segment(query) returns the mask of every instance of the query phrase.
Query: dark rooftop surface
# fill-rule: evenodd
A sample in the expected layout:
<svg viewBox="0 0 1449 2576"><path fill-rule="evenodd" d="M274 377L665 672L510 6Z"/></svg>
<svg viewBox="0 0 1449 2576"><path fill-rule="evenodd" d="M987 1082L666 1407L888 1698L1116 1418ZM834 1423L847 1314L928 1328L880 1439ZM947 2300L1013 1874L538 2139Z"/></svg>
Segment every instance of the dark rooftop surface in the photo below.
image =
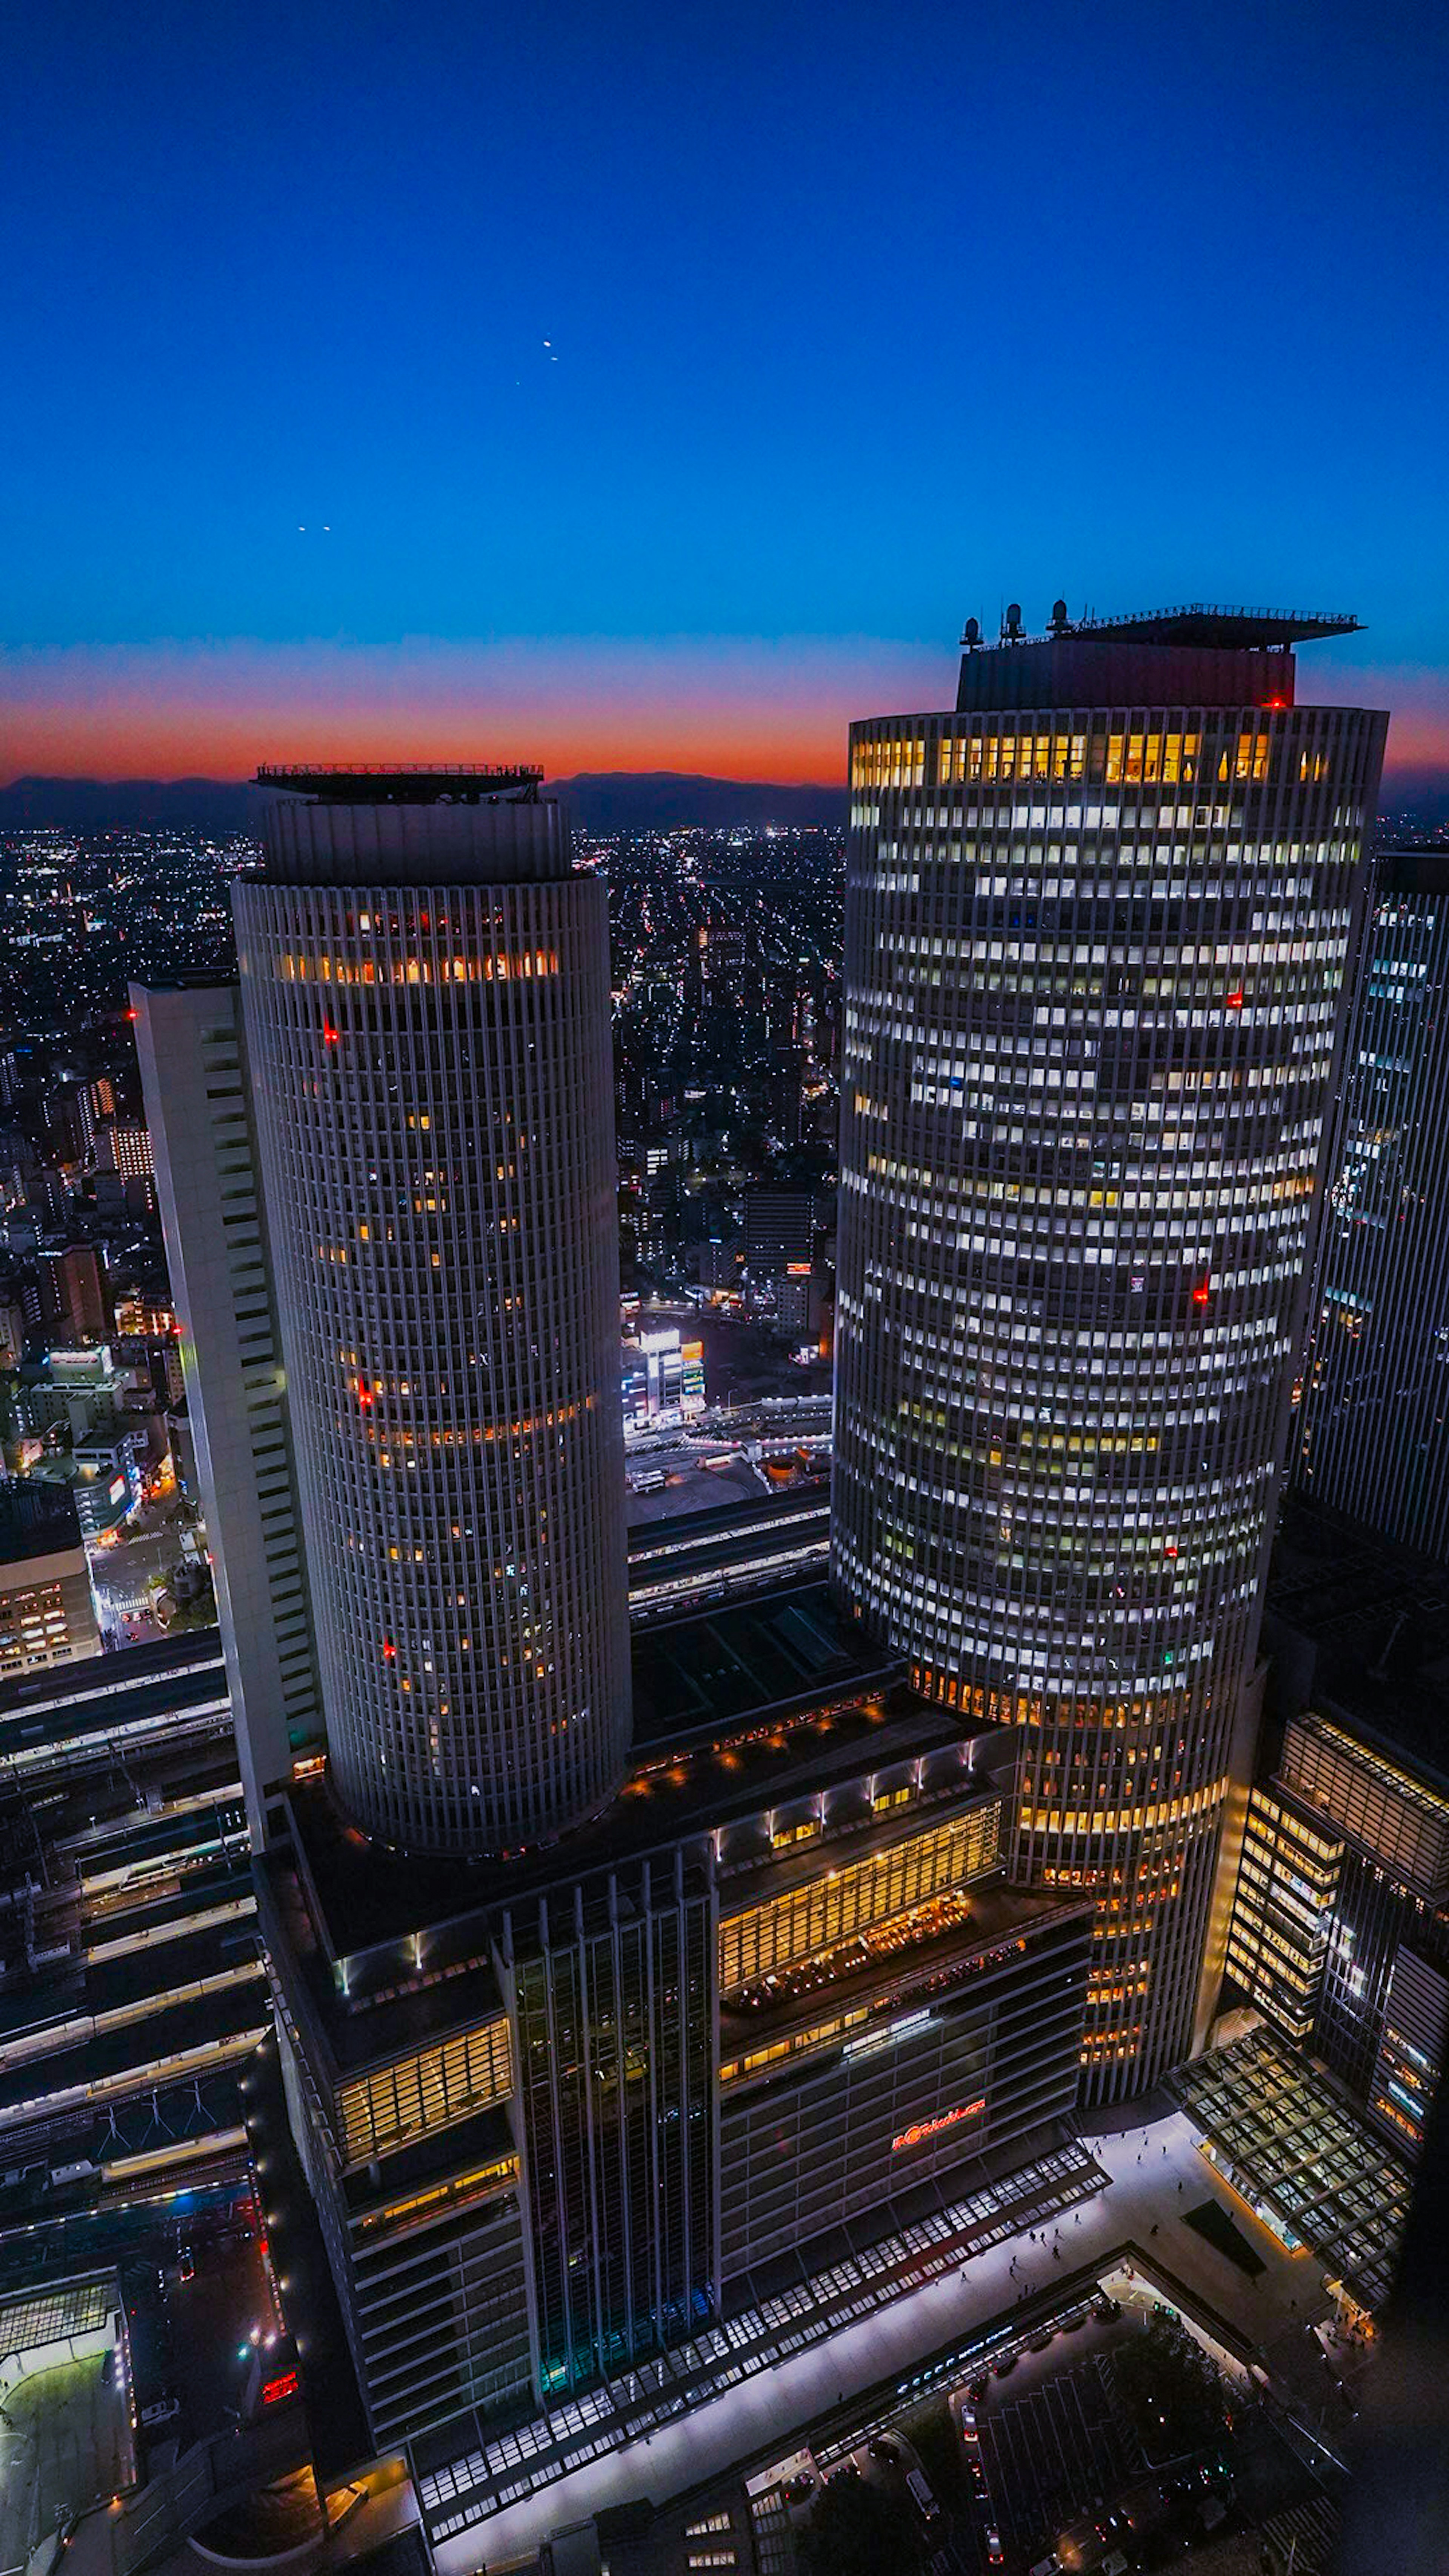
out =
<svg viewBox="0 0 1449 2576"><path fill-rule="evenodd" d="M1374 880L1375 890L1437 894L1449 890L1449 843L1386 835L1379 839L1375 853Z"/></svg>
<svg viewBox="0 0 1449 2576"><path fill-rule="evenodd" d="M1449 1571L1345 1524L1320 1508L1294 1498L1282 1510L1269 1577L1263 1638L1270 1655L1269 1706L1280 1721L1308 1706L1337 1719L1410 1762L1441 1787L1449 1790Z"/></svg>
<svg viewBox="0 0 1449 2576"><path fill-rule="evenodd" d="M660 1622L636 1635L633 1642L634 1736L636 1753L646 1753L728 1724L747 1712L800 1704L826 1690L884 1687L904 1674L903 1660L870 1642L837 1612L824 1581L802 1583Z"/></svg>
<svg viewBox="0 0 1449 2576"><path fill-rule="evenodd" d="M535 796L544 776L543 767L528 763L456 765L418 763L397 767L367 764L261 765L256 772L256 785L276 791L302 795L321 802L353 804L476 804L504 796Z"/></svg>
<svg viewBox="0 0 1449 2576"><path fill-rule="evenodd" d="M108 2080L135 2077L137 2091L164 2059L181 2051L221 2045L270 2025L271 2011L264 1981L250 1976L242 1983L187 2000L171 2001L159 1996L145 2015L104 2032L83 2034L71 2044L22 2059L12 2056L0 2071L0 2108L13 2120L30 2103L47 2109L58 2095L74 2088L78 2104L84 2104L88 2090Z"/></svg>
<svg viewBox="0 0 1449 2576"><path fill-rule="evenodd" d="M0 2085L4 2080L4 2037L33 2032L38 2055L41 2031L51 2021L63 2029L83 2018L127 2012L149 2002L158 2013L168 1998L195 1982L233 1972L256 1947L251 1919L232 1917L200 1928L179 1930L163 1942L147 1942L121 1955L98 1959L73 1956L54 1972L0 1996ZM214 1904L249 1891L249 1873L237 1866L227 1878L211 1877L206 1891ZM133 2046L138 2032L124 2022L118 2027L130 2030ZM172 1914L171 1923L186 1921L185 1915ZM81 2035L88 2046L94 2035L87 2031ZM108 1920L105 1933L116 1939ZM34 2054L23 2062L34 2065Z"/></svg>
<svg viewBox="0 0 1449 2576"><path fill-rule="evenodd" d="M12 1486L0 1494L0 1566L17 1564L65 1551L81 1549L83 1545L76 1505L69 1487L35 1481Z"/></svg>
<svg viewBox="0 0 1449 2576"><path fill-rule="evenodd" d="M633 1522L628 1530L629 1559L691 1551L697 1543L703 1551L711 1540L758 1536L782 1518L797 1518L803 1513L828 1513L829 1481L825 1476L778 1493L764 1493L703 1509Z"/></svg>
<svg viewBox="0 0 1449 2576"><path fill-rule="evenodd" d="M205 1671L220 1677L225 1672L218 1629L210 1627L187 1632L181 1637L113 1652L0 1683L0 1729L6 1729L12 1720L40 1712L60 1718L73 1709L86 1728L95 1722L95 1704L156 1685L166 1687L172 1677Z"/></svg>

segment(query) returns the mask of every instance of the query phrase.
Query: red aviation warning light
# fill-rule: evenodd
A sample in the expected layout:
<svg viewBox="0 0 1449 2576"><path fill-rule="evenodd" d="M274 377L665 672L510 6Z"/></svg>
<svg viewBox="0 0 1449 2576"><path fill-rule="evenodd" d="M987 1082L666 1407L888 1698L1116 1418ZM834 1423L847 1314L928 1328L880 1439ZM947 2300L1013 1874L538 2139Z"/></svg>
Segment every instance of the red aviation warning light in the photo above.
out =
<svg viewBox="0 0 1449 2576"><path fill-rule="evenodd" d="M1208 1306L1210 1295L1210 1279L1205 1279L1194 1286L1192 1293L1192 1298L1195 1305L1201 1308Z"/></svg>
<svg viewBox="0 0 1449 2576"><path fill-rule="evenodd" d="M1244 1007L1245 999L1245 990L1240 987L1228 993L1225 997L1225 1008L1232 1010L1240 1010Z"/></svg>

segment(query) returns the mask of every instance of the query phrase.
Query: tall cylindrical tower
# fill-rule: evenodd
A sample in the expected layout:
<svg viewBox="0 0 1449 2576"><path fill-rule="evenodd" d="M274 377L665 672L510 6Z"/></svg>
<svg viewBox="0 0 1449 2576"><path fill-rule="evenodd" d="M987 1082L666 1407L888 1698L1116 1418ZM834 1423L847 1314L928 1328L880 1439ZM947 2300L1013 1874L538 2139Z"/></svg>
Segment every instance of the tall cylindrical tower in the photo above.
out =
<svg viewBox="0 0 1449 2576"><path fill-rule="evenodd" d="M1037 1885L1093 1889L1098 1905L1085 2060L1088 2091L1113 2099L1149 2083L1190 2045L1239 1697L1252 1646L1304 1286L1366 820L1372 818L1386 719L1368 712L1294 707L1292 640L1344 621L1273 621L1193 611L1072 633L1060 608L1053 637L966 655L957 712L859 723L851 736L832 1556L834 1584L860 1617L907 1654L924 1693L1022 1731L1014 1865Z"/></svg>
<svg viewBox="0 0 1449 2576"><path fill-rule="evenodd" d="M370 1834L421 1853L501 1852L555 1834L600 1806L617 1783L629 1745L630 1715L606 887L571 868L566 824L528 772L261 773L291 794L269 813L262 873L238 882L234 898L247 1060L296 1450L296 1467L332 1774L342 1804Z"/></svg>

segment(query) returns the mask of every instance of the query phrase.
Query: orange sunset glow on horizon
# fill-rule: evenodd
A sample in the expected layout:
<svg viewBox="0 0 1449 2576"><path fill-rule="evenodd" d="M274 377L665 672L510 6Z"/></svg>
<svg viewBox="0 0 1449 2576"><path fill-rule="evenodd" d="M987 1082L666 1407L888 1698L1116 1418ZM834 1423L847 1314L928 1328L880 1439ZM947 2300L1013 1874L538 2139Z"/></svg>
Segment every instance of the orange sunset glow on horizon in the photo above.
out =
<svg viewBox="0 0 1449 2576"><path fill-rule="evenodd" d="M120 778L247 777L260 760L528 757L556 776L591 770L671 770L795 784L844 782L847 724L859 715L947 706L954 699L955 651L888 638L511 639L365 646L325 641L300 646L234 641L0 653L0 783L27 774ZM1449 694L1439 673L1346 669L1326 655L1300 659L1299 694L1307 701L1386 705L1393 710L1387 774L1449 766Z"/></svg>
<svg viewBox="0 0 1449 2576"><path fill-rule="evenodd" d="M497 755L537 759L554 775L593 769L660 769L765 778L781 783L843 783L850 717L890 702L936 703L953 690L954 661L897 645L714 641L639 644L583 639L551 644L423 644L384 648L235 644L74 650L0 656L0 774L246 777L259 761L332 757L468 759Z"/></svg>

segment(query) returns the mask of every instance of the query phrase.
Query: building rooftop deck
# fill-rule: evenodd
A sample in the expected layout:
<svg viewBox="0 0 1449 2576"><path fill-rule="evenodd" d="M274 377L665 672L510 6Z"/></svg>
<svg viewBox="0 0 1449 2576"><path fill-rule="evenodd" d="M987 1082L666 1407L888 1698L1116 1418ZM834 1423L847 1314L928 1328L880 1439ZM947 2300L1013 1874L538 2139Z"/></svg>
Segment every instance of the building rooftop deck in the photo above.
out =
<svg viewBox="0 0 1449 2576"><path fill-rule="evenodd" d="M1011 1887L998 1877L975 1882L964 1893L965 1915L899 1955L899 1969L916 1987L943 1976L977 1956L1027 1939L1032 1933L1075 1914L1084 1918L1092 1912L1091 1897L1034 1892ZM890 1979L892 1962L860 1941L860 1966L810 1982L810 1962L776 1979L776 1990L757 2002L720 2002L721 2056L726 2060L818 2022L823 2011L833 2014L857 1999L876 1999Z"/></svg>
<svg viewBox="0 0 1449 2576"><path fill-rule="evenodd" d="M1170 608L1102 618L1090 617L1072 623L1067 631L1089 637L1199 646L1233 650L1251 649L1274 650L1302 641L1317 640L1360 631L1362 622L1350 614L1223 607L1199 602Z"/></svg>
<svg viewBox="0 0 1449 2576"><path fill-rule="evenodd" d="M823 1691L885 1688L904 1676L904 1659L875 1645L837 1611L824 1581L806 1581L656 1622L633 1640L634 1742L639 1754L718 1730L746 1714L806 1705Z"/></svg>
<svg viewBox="0 0 1449 2576"><path fill-rule="evenodd" d="M259 765L255 779L257 786L332 803L475 804L508 795L535 795L545 776L542 766L528 763L488 764L339 764Z"/></svg>

